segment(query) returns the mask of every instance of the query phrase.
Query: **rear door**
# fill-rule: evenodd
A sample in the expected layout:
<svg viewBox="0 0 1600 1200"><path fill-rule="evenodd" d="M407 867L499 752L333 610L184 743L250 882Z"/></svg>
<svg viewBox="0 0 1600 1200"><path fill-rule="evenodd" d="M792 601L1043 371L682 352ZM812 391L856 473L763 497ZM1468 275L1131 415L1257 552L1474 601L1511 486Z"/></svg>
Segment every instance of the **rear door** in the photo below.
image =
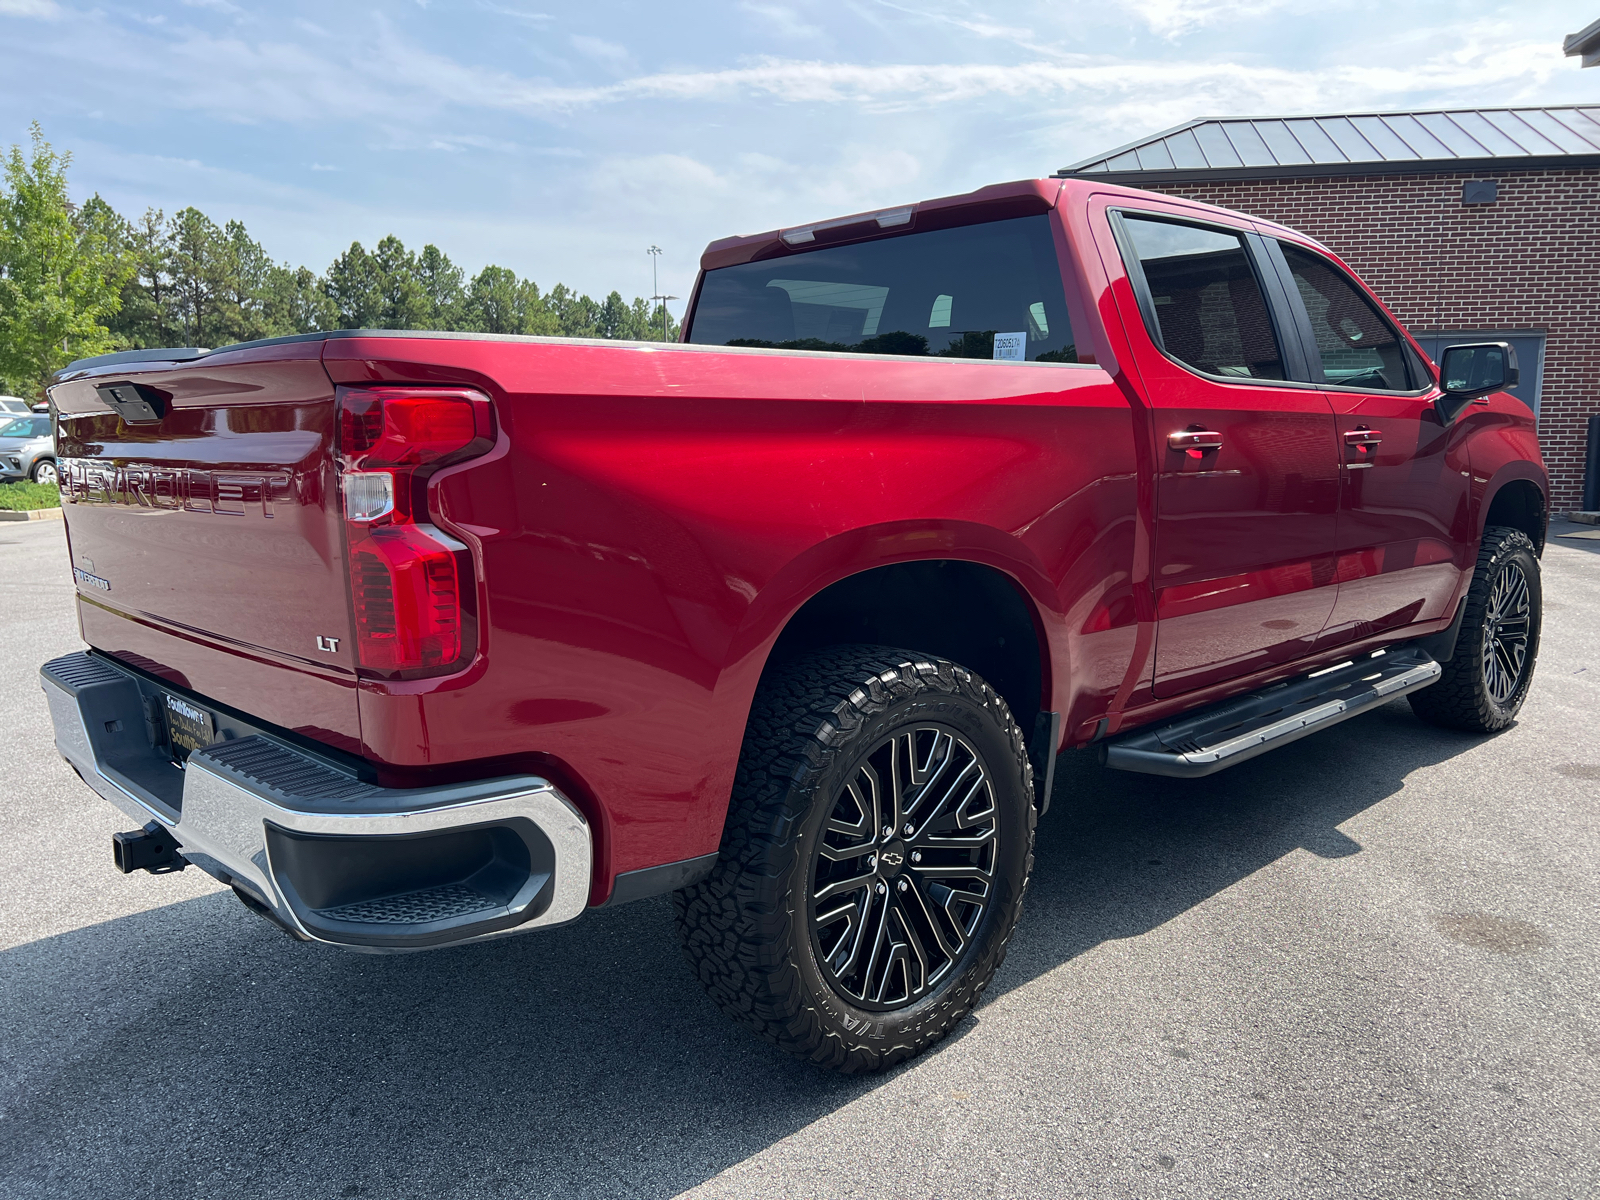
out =
<svg viewBox="0 0 1600 1200"><path fill-rule="evenodd" d="M1469 464L1460 427L1445 428L1434 407L1437 388L1400 332L1353 278L1325 256L1291 242L1279 242L1280 261L1295 286L1291 298L1310 347L1312 378L1321 382L1335 415L1342 457L1338 527L1338 599L1323 642L1335 644L1447 615L1473 550Z"/></svg>
<svg viewBox="0 0 1600 1200"><path fill-rule="evenodd" d="M1141 311L1130 323L1129 336L1149 339L1139 365L1156 418L1156 531L1152 566L1158 618L1153 691L1170 696L1300 658L1312 648L1330 616L1335 601L1335 526L1339 465L1331 405L1319 389L1306 383L1300 342L1278 327L1284 309L1278 276L1265 261L1262 240L1248 229L1188 220L1178 211L1120 210L1111 218Z"/></svg>

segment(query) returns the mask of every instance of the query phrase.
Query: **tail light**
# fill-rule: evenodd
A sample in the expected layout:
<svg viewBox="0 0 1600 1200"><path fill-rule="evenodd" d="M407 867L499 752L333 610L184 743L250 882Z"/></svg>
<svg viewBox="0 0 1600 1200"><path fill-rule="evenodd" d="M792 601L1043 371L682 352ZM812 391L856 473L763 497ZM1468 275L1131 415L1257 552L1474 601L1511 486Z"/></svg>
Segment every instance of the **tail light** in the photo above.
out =
<svg viewBox="0 0 1600 1200"><path fill-rule="evenodd" d="M492 446L492 419L488 400L476 392L440 389L341 389L339 396L340 483L345 521L358 664L363 670L385 676L437 673L453 668L473 647L471 550L431 524L427 495L427 479L440 468L484 453Z"/></svg>

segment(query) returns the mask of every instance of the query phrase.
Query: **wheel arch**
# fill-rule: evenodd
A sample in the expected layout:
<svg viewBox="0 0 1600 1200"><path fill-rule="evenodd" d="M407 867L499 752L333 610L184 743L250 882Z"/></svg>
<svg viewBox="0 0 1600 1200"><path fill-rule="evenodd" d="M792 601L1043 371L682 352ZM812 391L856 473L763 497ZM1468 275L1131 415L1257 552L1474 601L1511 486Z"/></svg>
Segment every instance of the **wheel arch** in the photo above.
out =
<svg viewBox="0 0 1600 1200"><path fill-rule="evenodd" d="M856 643L896 646L936 654L978 672L1004 698L1027 736L1038 714L1059 705L1061 690L1052 652L1064 617L1057 609L1055 588L1031 552L1013 537L986 526L949 522L931 526L918 522L853 530L816 545L781 570L753 603L740 640L745 644L728 681L740 690L745 719L761 676L769 667L823 646Z"/></svg>
<svg viewBox="0 0 1600 1200"><path fill-rule="evenodd" d="M1541 555L1545 545L1549 518L1547 493L1543 480L1531 470L1531 464L1513 463L1506 466L1489 482L1480 508L1479 539L1490 526L1507 526L1524 531Z"/></svg>

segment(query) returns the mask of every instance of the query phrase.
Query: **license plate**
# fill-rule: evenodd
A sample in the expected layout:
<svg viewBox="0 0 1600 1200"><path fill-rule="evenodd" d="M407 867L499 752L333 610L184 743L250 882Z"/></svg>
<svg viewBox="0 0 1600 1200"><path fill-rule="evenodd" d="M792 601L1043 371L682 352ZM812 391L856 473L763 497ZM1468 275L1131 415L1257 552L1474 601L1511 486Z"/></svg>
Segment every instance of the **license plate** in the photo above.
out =
<svg viewBox="0 0 1600 1200"><path fill-rule="evenodd" d="M215 739L215 722L213 714L180 697L164 693L166 719L169 742L176 757L187 757L188 753L208 747Z"/></svg>

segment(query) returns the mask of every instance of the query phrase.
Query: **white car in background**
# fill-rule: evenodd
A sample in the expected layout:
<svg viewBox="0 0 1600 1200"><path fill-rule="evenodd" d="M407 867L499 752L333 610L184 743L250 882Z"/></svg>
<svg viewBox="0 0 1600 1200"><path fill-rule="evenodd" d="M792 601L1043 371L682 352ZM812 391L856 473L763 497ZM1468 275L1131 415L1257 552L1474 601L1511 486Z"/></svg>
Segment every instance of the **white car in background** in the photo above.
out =
<svg viewBox="0 0 1600 1200"><path fill-rule="evenodd" d="M0 420L9 415L26 415L32 411L32 406L26 401L20 398L12 396L0 396Z"/></svg>
<svg viewBox="0 0 1600 1200"><path fill-rule="evenodd" d="M56 484L58 479L51 419L47 414L28 413L16 416L4 411L0 416L0 483L11 483L27 480L42 484Z"/></svg>

